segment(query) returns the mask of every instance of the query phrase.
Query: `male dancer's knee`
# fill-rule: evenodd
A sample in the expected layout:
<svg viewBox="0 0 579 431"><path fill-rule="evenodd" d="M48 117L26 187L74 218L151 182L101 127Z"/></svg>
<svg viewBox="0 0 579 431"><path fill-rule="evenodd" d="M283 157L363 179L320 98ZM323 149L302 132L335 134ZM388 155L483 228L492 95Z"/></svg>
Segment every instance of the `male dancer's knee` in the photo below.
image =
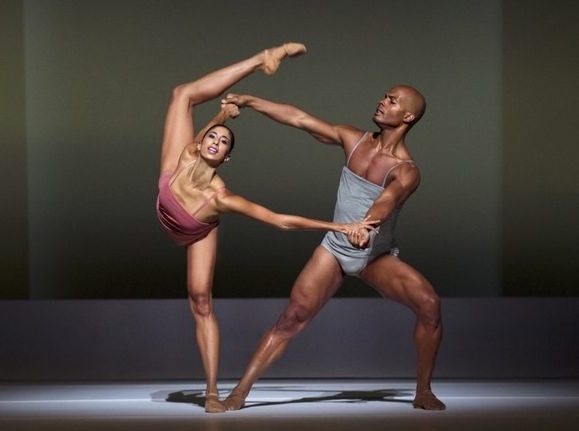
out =
<svg viewBox="0 0 579 431"><path fill-rule="evenodd" d="M310 320L311 320L312 314L307 308L299 304L291 302L284 311L277 321L273 329L276 332L281 333L287 336L292 337L302 331Z"/></svg>
<svg viewBox="0 0 579 431"><path fill-rule="evenodd" d="M430 292L422 295L419 302L418 307L418 318L425 323L430 326L436 327L440 324L441 310L440 297L434 292Z"/></svg>

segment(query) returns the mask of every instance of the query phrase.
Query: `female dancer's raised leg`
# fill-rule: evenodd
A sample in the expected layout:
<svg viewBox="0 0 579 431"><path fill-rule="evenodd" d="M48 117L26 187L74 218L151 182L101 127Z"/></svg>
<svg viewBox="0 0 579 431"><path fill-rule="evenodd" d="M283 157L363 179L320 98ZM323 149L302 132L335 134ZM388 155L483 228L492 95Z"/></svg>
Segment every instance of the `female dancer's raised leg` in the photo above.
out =
<svg viewBox="0 0 579 431"><path fill-rule="evenodd" d="M267 49L251 57L208 74L197 80L177 86L173 91L165 122L163 143L161 154L161 173L173 172L177 165L179 156L186 145L192 143L195 136L194 128L193 111L194 106L219 97L224 91L250 74L260 69L267 75L273 75L277 70L282 60L286 57L296 56L305 53L306 49L304 45L297 43L287 43L280 46Z"/></svg>

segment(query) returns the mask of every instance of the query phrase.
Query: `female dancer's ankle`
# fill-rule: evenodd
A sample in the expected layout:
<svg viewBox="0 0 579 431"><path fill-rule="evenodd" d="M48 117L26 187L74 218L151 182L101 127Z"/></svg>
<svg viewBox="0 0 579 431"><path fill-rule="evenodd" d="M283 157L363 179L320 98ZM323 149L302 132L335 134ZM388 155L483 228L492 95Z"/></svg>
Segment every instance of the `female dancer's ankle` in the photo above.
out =
<svg viewBox="0 0 579 431"><path fill-rule="evenodd" d="M219 401L219 395L215 393L207 393L205 400L205 412L210 413L222 413L227 410L223 403Z"/></svg>
<svg viewBox="0 0 579 431"><path fill-rule="evenodd" d="M293 57L306 53L306 48L304 44L290 42L279 46L267 49L262 53L263 59L262 69L266 75L273 75L279 67L282 60L286 57Z"/></svg>

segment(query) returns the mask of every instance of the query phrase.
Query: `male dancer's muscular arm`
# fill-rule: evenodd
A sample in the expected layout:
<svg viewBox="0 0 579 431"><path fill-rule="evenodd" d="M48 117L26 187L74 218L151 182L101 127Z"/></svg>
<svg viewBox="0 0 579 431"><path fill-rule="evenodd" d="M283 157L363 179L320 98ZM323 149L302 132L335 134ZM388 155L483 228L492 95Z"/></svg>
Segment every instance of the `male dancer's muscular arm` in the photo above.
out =
<svg viewBox="0 0 579 431"><path fill-rule="evenodd" d="M351 150L352 143L358 140L362 132L351 126L330 124L312 115L293 105L273 102L251 95L244 95L229 93L226 97L222 99L222 104L228 103L232 103L241 108L245 107L249 107L279 123L291 126L306 131L319 141L325 144L332 144L342 146L347 155ZM356 231L348 233L348 239L354 247L364 248L368 245L369 239L368 229L361 228Z"/></svg>
<svg viewBox="0 0 579 431"><path fill-rule="evenodd" d="M347 126L331 124L319 118L312 115L293 105L274 102L250 95L228 94L222 101L222 103L232 103L240 107L249 107L258 112L272 119L277 122L306 131L319 141L325 144L330 144L343 146L346 137L344 132L356 130Z"/></svg>
<svg viewBox="0 0 579 431"><path fill-rule="evenodd" d="M409 164L400 166L395 170L391 180L379 197L375 200L373 204L367 211L366 216L383 221L390 215L395 208L404 203L417 188L420 182L420 178L417 167Z"/></svg>
<svg viewBox="0 0 579 431"><path fill-rule="evenodd" d="M365 217L374 220L380 220L380 224L386 220L396 207L404 203L417 188L420 181L420 177L417 169L414 165L403 166L399 166L399 170L393 177L391 182L387 185L382 193L373 203L366 213ZM353 246L363 249L369 244L369 233L372 228L365 229L365 232L359 230L356 235L348 235L348 239Z"/></svg>

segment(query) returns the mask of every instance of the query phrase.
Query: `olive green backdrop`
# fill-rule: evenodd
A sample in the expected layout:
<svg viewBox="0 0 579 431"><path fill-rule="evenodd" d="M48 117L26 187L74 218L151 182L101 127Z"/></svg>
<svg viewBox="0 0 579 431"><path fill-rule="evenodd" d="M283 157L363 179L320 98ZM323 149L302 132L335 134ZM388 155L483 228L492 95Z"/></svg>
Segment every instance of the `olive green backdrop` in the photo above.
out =
<svg viewBox="0 0 579 431"><path fill-rule="evenodd" d="M232 89L298 105L330 121L372 128L372 112L386 89L401 82L422 89L429 102L428 114L409 136L409 146L422 171L422 186L402 212L398 233L403 258L423 272L443 296L464 297L501 296L576 296L579 283L575 265L578 259L576 221L579 212L576 127L579 60L576 32L578 9L574 1L409 1L225 1L81 0L21 1L3 0L0 6L0 153L2 210L0 214L0 298L62 299L67 298L171 298L185 295L185 254L165 237L156 220L154 209L163 118L172 87L286 40L302 41L309 47L308 55L284 62L275 77L255 74ZM330 219L342 158L339 149L322 146L302 132L286 128L246 110L233 124L238 139L232 162L219 170L231 189L274 210ZM238 216L224 216L220 229L220 248L214 291L216 297L282 297L323 234L314 232L281 232ZM351 278L339 294L345 296L374 296L373 291ZM205 123L218 108L218 101L198 108L197 124Z"/></svg>

